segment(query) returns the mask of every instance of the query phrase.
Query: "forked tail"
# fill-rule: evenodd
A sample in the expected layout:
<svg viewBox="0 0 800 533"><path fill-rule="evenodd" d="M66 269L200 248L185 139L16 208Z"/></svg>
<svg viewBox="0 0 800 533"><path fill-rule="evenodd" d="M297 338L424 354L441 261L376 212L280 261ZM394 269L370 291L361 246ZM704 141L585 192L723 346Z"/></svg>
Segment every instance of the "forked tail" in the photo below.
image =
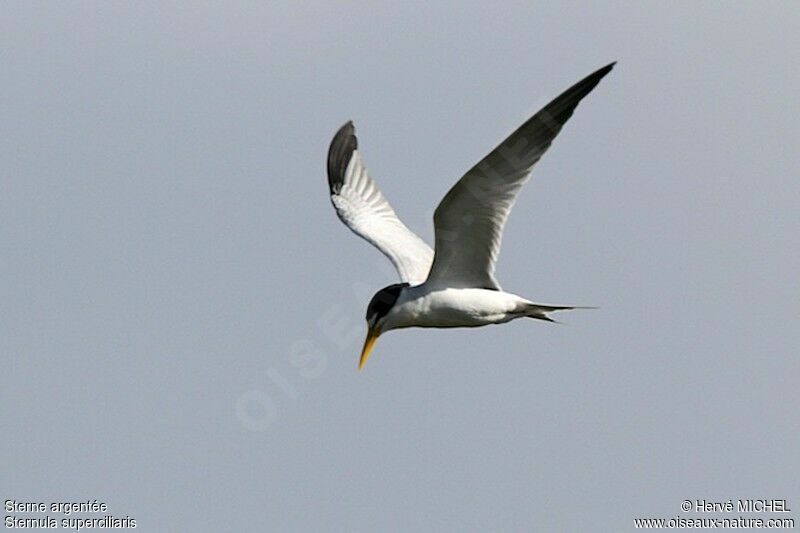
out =
<svg viewBox="0 0 800 533"><path fill-rule="evenodd" d="M542 320L555 323L560 323L549 316L548 313L558 311L578 309L595 309L598 307L586 306L556 306L532 303L525 306L525 316L531 318Z"/></svg>

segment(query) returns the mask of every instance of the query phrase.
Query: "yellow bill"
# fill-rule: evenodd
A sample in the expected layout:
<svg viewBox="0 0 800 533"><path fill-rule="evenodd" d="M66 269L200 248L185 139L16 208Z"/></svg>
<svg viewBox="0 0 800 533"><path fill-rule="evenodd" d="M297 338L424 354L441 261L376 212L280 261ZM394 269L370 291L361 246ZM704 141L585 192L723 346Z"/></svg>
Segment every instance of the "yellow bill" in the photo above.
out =
<svg viewBox="0 0 800 533"><path fill-rule="evenodd" d="M362 351L359 362L358 369L361 370L369 356L370 353L376 341L380 334L380 330L377 328L369 328Z"/></svg>

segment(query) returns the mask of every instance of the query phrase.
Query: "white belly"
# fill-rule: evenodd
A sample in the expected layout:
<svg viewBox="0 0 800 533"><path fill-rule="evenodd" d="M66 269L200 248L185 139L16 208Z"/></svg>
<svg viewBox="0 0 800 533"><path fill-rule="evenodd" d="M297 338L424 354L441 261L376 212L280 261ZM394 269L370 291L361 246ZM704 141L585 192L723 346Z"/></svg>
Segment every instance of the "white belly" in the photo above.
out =
<svg viewBox="0 0 800 533"><path fill-rule="evenodd" d="M411 288L403 294L393 309L389 319L393 329L412 326L425 327L473 327L506 322L522 315L522 310L529 301L512 294L498 291L474 288L457 289L452 288L430 291L424 285Z"/></svg>

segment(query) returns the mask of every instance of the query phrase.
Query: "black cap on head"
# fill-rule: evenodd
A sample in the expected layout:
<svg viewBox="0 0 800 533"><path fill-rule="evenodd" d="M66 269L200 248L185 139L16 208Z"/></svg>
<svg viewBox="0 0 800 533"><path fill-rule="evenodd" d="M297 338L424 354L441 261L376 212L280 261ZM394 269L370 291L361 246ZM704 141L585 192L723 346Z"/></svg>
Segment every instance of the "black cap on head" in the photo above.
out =
<svg viewBox="0 0 800 533"><path fill-rule="evenodd" d="M366 320L369 321L371 316L375 316L376 323L382 317L386 315L396 302L403 288L408 287L410 283L401 283L388 286L378 291L371 300L368 306L366 314Z"/></svg>

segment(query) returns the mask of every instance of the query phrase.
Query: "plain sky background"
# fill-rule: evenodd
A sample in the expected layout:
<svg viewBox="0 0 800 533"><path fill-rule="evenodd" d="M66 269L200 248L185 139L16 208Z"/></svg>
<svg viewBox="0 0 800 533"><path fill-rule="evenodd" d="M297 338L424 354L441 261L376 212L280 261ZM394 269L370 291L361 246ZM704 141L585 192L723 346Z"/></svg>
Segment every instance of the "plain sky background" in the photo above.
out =
<svg viewBox="0 0 800 533"><path fill-rule="evenodd" d="M206 3L11 2L0 13L0 298L1 497L38 501L106 500L112 515L135 517L141 531L400 530L630 531L635 517L699 516L679 510L683 499L784 498L800 509L800 216L798 3L742 3L423 3L318 2ZM374 291L397 280L387 260L340 224L329 203L325 172L327 145L339 125L353 118L368 168L401 217L430 243L432 210L451 185L505 136L566 87L614 59L620 63L581 104L523 190L507 225L497 276L506 289L539 302L601 306L560 316L565 326L525 320L472 330L403 330L382 336L363 372L356 372L367 301Z"/></svg>

